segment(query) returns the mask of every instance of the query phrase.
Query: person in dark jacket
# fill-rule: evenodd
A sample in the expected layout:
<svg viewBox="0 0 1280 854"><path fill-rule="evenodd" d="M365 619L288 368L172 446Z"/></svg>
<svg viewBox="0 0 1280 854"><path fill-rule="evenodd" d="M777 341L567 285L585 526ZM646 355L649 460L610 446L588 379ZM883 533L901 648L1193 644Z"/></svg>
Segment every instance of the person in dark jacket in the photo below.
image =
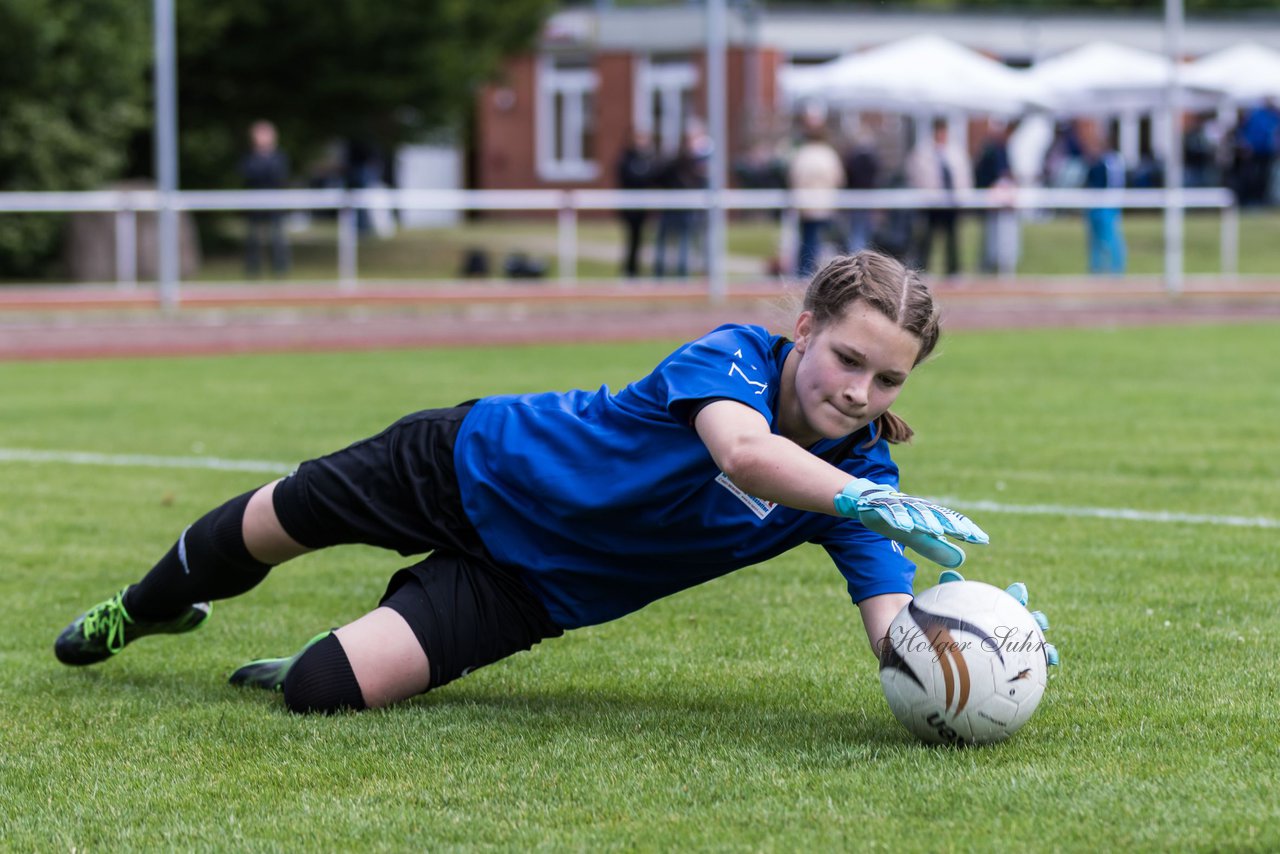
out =
<svg viewBox="0 0 1280 854"><path fill-rule="evenodd" d="M287 157L279 150L276 128L270 121L261 120L253 123L250 129L251 150L241 163L241 175L246 188L253 190L272 190L286 188L289 178L289 165ZM246 275L256 277L261 269L263 253L269 244L273 272L278 275L287 274L290 263L289 251L284 232L284 212L277 210L258 210L249 212L245 254Z"/></svg>
<svg viewBox="0 0 1280 854"><path fill-rule="evenodd" d="M868 133L859 133L854 139L852 147L847 150L843 159L846 179L846 188L852 190L872 190L878 187L880 164L874 137ZM851 254L869 247L872 241L874 211L867 209L850 209L848 213L848 230L845 250Z"/></svg>
<svg viewBox="0 0 1280 854"><path fill-rule="evenodd" d="M658 164L649 133L637 130L631 134L630 139L619 160L617 167L617 181L620 188L626 190L652 189L656 183ZM644 209L625 209L618 212L624 224L626 245L623 267L624 275L634 278L639 275L640 269L639 257L643 243L643 230L650 213Z"/></svg>
<svg viewBox="0 0 1280 854"><path fill-rule="evenodd" d="M1012 273L1016 267L1019 254L1019 224L1017 208L1008 206L988 209L983 212L983 240L979 269L983 274ZM995 128L985 141L974 168L974 185L976 189L988 190L1001 197L1001 201L1010 205L1015 201L1016 183L1009 155L1009 139L1018 126L1016 121Z"/></svg>
<svg viewBox="0 0 1280 854"><path fill-rule="evenodd" d="M710 150L709 141L699 128L691 128L682 135L677 153L660 167L656 183L661 189L680 190L705 189L708 183L707 166ZM668 242L674 242L676 251L674 274L680 277L688 276L695 227L698 220L697 211L687 208L675 208L662 211L659 217L655 246L654 275L660 278L673 272L666 256Z"/></svg>

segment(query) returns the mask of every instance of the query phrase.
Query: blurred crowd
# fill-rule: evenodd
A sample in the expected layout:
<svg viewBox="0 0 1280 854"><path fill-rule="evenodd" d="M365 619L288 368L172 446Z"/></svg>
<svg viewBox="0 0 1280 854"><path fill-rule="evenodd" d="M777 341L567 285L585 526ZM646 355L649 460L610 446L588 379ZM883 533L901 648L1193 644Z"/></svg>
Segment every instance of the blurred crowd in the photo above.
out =
<svg viewBox="0 0 1280 854"><path fill-rule="evenodd" d="M650 133L634 131L617 164L617 182L621 189L693 190L708 187L708 165L711 154L711 139L699 122L692 122L680 138L676 151L669 156L662 156L655 150ZM668 275L687 276L695 252L701 268L705 270L705 214L691 207L656 211L656 231L653 250L653 276L660 277ZM646 223L653 212L646 210L627 210L621 212L625 228L626 246L623 265L624 274L631 277L639 276Z"/></svg>
<svg viewBox="0 0 1280 854"><path fill-rule="evenodd" d="M315 162L309 164L302 175L295 180L289 159L280 146L278 130L273 122L261 118L250 125L247 136L248 146L238 165L242 187L252 190L280 190L301 184L313 189L372 189L394 186L395 178L391 161L383 156L379 147L368 139L357 137L332 142ZM244 251L244 265L247 278L258 278L263 272L265 258L269 259L272 275L286 277L292 264L287 232L288 213L281 210L255 210L247 212ZM358 208L355 212L357 232L361 235L391 236L397 230L391 210ZM315 214L297 214L307 221Z"/></svg>
<svg viewBox="0 0 1280 854"><path fill-rule="evenodd" d="M970 140L955 140L947 121L935 121L927 132L907 134L904 122L863 126L845 133L826 115L810 111L800 115L790 136L776 144L758 144L732 166L735 185L743 188L804 190L803 204L796 210L798 228L782 240L774 272L805 278L828 256L873 246L925 271L933 265L935 244L942 250L938 271L953 277L965 269L957 227L961 210L945 203L919 210L847 210L835 204L837 191L902 188L930 191L939 199L974 188L1009 197L1019 185L1090 189L1163 187L1166 165L1155 153L1147 132L1138 140L1137 155L1126 159L1118 149L1116 124L1088 119L1061 120L1052 125L1035 151L1033 168L1015 168L1012 150L1020 123L996 121L970 124ZM1188 114L1183 123L1183 186L1231 188L1242 208L1280 203L1280 107L1268 101L1231 113ZM691 208L660 211L621 211L625 229L624 274L640 276L649 224L655 222L652 274L688 276L691 264L704 264L702 213ZM623 189L696 189L706 187L711 143L701 124L694 122L670 156L656 152L647 133L635 132L617 162L616 184ZM1013 273L1019 261L1021 211L1000 206L965 213L981 223L981 244L971 270L980 274ZM1120 208L1093 208L1082 214L1090 273L1123 274L1128 263Z"/></svg>

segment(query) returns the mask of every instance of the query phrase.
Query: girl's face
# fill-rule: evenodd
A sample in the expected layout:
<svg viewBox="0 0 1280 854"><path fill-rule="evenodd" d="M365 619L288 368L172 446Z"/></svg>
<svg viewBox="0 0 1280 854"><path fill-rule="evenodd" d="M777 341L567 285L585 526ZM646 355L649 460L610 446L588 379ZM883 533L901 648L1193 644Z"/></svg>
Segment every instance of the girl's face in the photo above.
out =
<svg viewBox="0 0 1280 854"><path fill-rule="evenodd" d="M889 409L898 396L920 353L920 340L862 301L853 302L842 318L818 329L810 312L803 312L797 320L794 349L790 361L795 361L790 399L785 405L780 426L783 434L806 447L822 438L837 439L861 429Z"/></svg>

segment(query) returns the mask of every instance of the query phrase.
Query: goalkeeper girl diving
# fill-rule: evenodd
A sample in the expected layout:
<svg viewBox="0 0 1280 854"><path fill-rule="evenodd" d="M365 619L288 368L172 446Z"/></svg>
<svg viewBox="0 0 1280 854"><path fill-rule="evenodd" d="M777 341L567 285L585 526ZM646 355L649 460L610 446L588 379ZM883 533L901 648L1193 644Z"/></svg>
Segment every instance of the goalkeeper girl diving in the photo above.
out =
<svg viewBox="0 0 1280 854"><path fill-rule="evenodd" d="M956 542L986 544L988 535L962 514L901 492L890 448L913 434L890 410L915 367L929 356L939 339L939 316L929 290L917 275L886 255L865 251L830 262L809 284L790 340L753 325L725 325L676 349L648 374L623 388L496 396L407 415L379 434L332 454L302 463L292 474L232 499L193 522L145 576L79 616L55 640L55 655L68 666L105 662L145 635L189 632L208 620L212 602L249 592L278 564L331 545L361 543L422 558L392 576L378 607L342 627L318 634L293 656L253 660L230 675L232 684L281 691L287 708L300 713L379 708L418 695L568 630L613 620L672 594L810 542L822 545L845 580L874 651L912 592L915 567L904 548L951 569L965 558Z"/></svg>

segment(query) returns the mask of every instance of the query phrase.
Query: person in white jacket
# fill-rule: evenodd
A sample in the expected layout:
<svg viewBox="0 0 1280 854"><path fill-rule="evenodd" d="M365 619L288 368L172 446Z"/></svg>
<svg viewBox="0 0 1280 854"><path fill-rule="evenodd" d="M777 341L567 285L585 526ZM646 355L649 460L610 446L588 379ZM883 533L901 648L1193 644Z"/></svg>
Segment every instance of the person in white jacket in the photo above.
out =
<svg viewBox="0 0 1280 854"><path fill-rule="evenodd" d="M961 271L957 235L957 210L954 206L955 193L972 189L973 170L968 155L961 149L949 141L946 120L934 120L932 139L916 146L909 156L906 167L908 185L914 189L946 193L947 199L939 206L926 208L918 223L914 262L922 271L928 269L934 234L941 230L945 239L947 276L955 276Z"/></svg>
<svg viewBox="0 0 1280 854"><path fill-rule="evenodd" d="M845 172L839 154L827 139L825 130L819 118L808 116L803 127L804 140L795 152L790 163L788 181L790 189L806 193L798 206L799 222L799 244L796 263L796 277L808 278L815 272L819 264L823 236L830 231L835 213L835 194L845 185Z"/></svg>

